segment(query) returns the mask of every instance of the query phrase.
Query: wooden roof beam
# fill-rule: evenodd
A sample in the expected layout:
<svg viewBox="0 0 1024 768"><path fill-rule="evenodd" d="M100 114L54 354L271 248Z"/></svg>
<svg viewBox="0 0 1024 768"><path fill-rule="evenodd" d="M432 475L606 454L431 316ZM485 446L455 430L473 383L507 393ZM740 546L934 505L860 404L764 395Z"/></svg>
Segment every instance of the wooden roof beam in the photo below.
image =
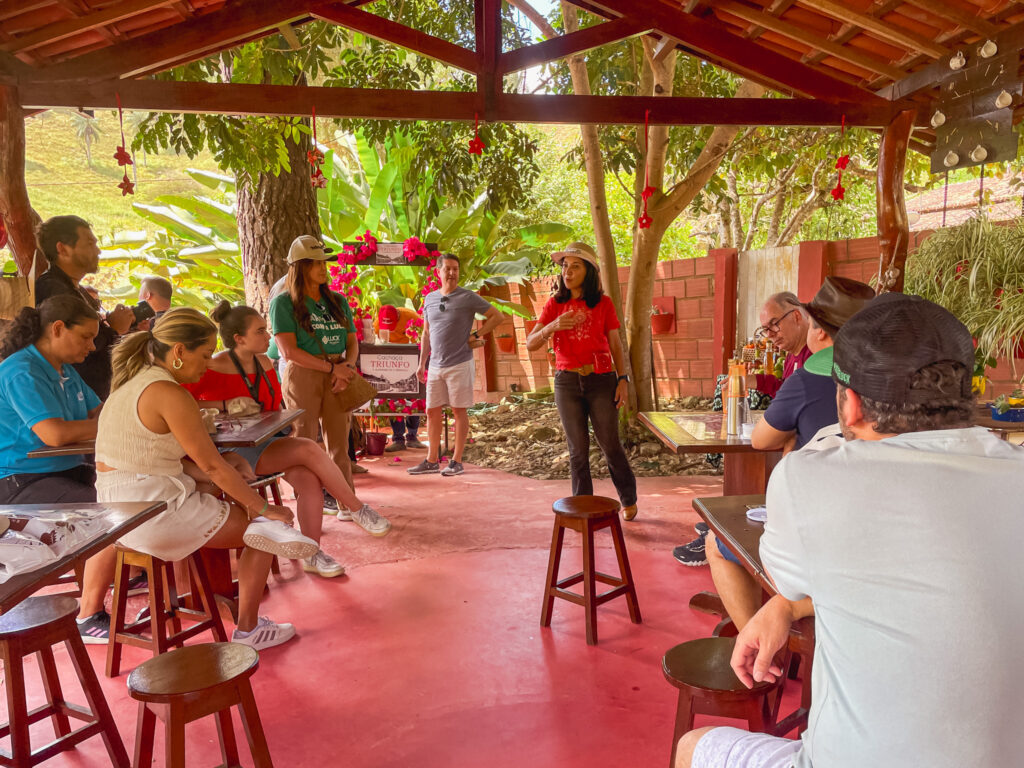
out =
<svg viewBox="0 0 1024 768"><path fill-rule="evenodd" d="M794 93L833 102L866 99L871 104L869 92L820 72L795 60L731 33L719 23L709 21L667 7L652 5L644 9L645 18L658 32L681 41L685 47L706 60L783 93ZM598 6L605 15L626 16L636 12L634 0L571 0L574 4Z"/></svg>
<svg viewBox="0 0 1024 768"><path fill-rule="evenodd" d="M884 75L895 80L903 77L905 73L883 60L850 47L841 45L774 16L760 12L735 0L718 0L715 5L715 9L725 12L742 20L784 36L839 59L856 65L876 74Z"/></svg>
<svg viewBox="0 0 1024 768"><path fill-rule="evenodd" d="M97 109L116 108L118 94L125 108L149 111L304 116L315 106L318 117L469 121L482 111L478 92L450 92L141 80L111 80L102 82L72 83L23 79L17 83L24 109L45 108ZM645 111L651 109L650 122L662 125L838 125L845 114L847 126L884 127L902 107L882 101L880 106L859 101L828 103L819 100L547 95L495 93L492 120L502 122L568 124L643 124Z"/></svg>
<svg viewBox="0 0 1024 768"><path fill-rule="evenodd" d="M950 52L930 39L907 30L900 30L895 26L850 8L847 4L833 0L799 0L801 4L846 23L860 28L867 33L910 50L920 50L935 58L941 58Z"/></svg>
<svg viewBox="0 0 1024 768"><path fill-rule="evenodd" d="M68 60L41 70L45 75L57 80L83 81L133 76L157 71L205 56L248 39L273 32L279 25L308 17L308 0L229 0L220 10L185 22Z"/></svg>
<svg viewBox="0 0 1024 768"><path fill-rule="evenodd" d="M650 31L651 27L641 19L632 17L622 17L535 44L503 53L499 60L499 73L506 74L597 48L604 45Z"/></svg>
<svg viewBox="0 0 1024 768"><path fill-rule="evenodd" d="M173 5L175 0L129 0L96 12L47 25L29 34L14 38L12 42L0 44L0 49L13 53L32 50L90 30L98 29L152 9Z"/></svg>
<svg viewBox="0 0 1024 768"><path fill-rule="evenodd" d="M341 2L311 4L310 13L317 18L354 30L383 41L389 42L470 73L476 73L476 53L470 50L404 25L374 14L359 10Z"/></svg>
<svg viewBox="0 0 1024 768"><path fill-rule="evenodd" d="M908 4L922 9L934 15L989 38L993 37L999 33L1000 28L985 19L967 11L944 0L903 0Z"/></svg>

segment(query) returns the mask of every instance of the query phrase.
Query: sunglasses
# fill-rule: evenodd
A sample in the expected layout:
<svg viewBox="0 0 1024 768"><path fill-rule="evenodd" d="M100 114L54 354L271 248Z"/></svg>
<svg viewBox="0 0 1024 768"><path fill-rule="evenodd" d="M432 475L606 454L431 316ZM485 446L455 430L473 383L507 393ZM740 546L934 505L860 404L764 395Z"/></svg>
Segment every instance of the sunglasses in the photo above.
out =
<svg viewBox="0 0 1024 768"><path fill-rule="evenodd" d="M439 309L443 313L446 309L446 303L449 297L443 296L440 298Z"/></svg>

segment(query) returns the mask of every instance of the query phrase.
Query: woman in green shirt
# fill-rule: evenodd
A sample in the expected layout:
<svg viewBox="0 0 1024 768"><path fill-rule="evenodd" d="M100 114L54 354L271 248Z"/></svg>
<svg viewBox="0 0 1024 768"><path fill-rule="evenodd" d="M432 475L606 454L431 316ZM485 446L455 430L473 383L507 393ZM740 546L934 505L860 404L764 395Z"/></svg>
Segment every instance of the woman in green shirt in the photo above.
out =
<svg viewBox="0 0 1024 768"><path fill-rule="evenodd" d="M320 241L305 234L295 239L289 250L285 292L274 298L270 305L270 319L274 334L274 343L285 364L282 379L283 394L289 408L302 408L305 412L296 423L296 435L316 440L319 424L329 453L351 486L352 478L348 447L351 412L342 409L338 396L354 377L358 348L351 313L346 299L327 288L328 274L326 262L331 257Z"/></svg>

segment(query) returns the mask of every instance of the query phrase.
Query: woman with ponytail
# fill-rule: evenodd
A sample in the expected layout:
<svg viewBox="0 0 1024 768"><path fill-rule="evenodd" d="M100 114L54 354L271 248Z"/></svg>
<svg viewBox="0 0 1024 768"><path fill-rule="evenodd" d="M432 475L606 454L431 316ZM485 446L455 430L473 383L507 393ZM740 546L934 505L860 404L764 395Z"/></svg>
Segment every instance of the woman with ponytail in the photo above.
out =
<svg viewBox="0 0 1024 768"><path fill-rule="evenodd" d="M96 502L92 467L84 463L81 455L27 458L29 452L46 447L58 447L96 437L100 400L72 366L83 361L93 349L100 318L79 296L59 295L42 302L38 308L23 308L11 327L0 351L3 361L0 365L0 503L29 503Z"/></svg>
<svg viewBox="0 0 1024 768"><path fill-rule="evenodd" d="M328 452L352 487L352 472L348 451L351 412L343 409L338 397L354 376L358 350L352 316L346 299L327 288L328 275L326 261L331 258L323 244L312 236L304 235L295 239L289 248L286 290L271 301L269 313L274 336L272 356L282 355L286 363L283 375L284 398L289 408L302 408L306 413L295 423L298 435L313 440L317 439L317 427L321 428Z"/></svg>
<svg viewBox="0 0 1024 768"><path fill-rule="evenodd" d="M96 445L96 491L100 502L167 501L167 510L122 538L121 544L166 560L180 560L202 547L245 548L238 561L239 601L238 621L231 640L260 649L283 643L295 635L292 624L277 624L256 614L274 554L295 559L310 557L318 551L318 545L289 526L293 514L285 507L267 504L219 453L204 426L196 400L180 385L200 379L215 349L216 327L208 318L192 308L171 309L149 330L128 335L114 350L112 392L101 414ZM209 480L229 497L227 502L197 489L196 480ZM102 604L88 608L101 611Z"/></svg>
<svg viewBox="0 0 1024 768"><path fill-rule="evenodd" d="M266 322L256 310L244 305L233 307L223 300L210 314L217 324L224 350L214 355L207 370L197 383L184 385L202 405L228 411L231 403L240 402L268 411L281 409L282 396L277 377L266 354L270 339ZM237 451L259 475L285 472L285 480L295 489L297 500L297 519L303 534L316 541L320 541L323 517L323 489L328 490L340 503L339 519L353 519L371 535L384 536L390 529L390 523L361 502L353 492L338 467L316 442L305 437L281 436L254 448ZM304 570L326 577L340 576L345 570L322 550L304 562Z"/></svg>

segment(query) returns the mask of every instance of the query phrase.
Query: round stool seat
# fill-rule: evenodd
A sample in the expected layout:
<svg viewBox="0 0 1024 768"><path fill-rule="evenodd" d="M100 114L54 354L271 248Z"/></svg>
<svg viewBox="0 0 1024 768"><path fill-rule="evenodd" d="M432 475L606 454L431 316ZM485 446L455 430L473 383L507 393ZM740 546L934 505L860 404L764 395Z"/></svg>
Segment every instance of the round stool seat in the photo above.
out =
<svg viewBox="0 0 1024 768"><path fill-rule="evenodd" d="M778 682L757 682L752 689L748 689L733 672L730 663L735 643L735 638L712 637L699 639L680 644L667 651L663 659L663 671L667 680L677 687L686 686L712 692L746 692L752 696L760 694L777 686Z"/></svg>
<svg viewBox="0 0 1024 768"><path fill-rule="evenodd" d="M27 598L7 613L0 615L0 638L40 628L78 613L78 603L75 599L64 596L38 596Z"/></svg>
<svg viewBox="0 0 1024 768"><path fill-rule="evenodd" d="M152 703L162 703L174 697L206 691L241 677L248 678L257 670L259 656L255 649L238 643L222 642L187 646L161 654L141 664L130 673L127 681L131 697L137 700Z"/></svg>
<svg viewBox="0 0 1024 768"><path fill-rule="evenodd" d="M617 515L621 506L617 500L606 497L591 495L582 495L563 498L554 502L552 508L555 513L566 517L581 519L595 519Z"/></svg>

